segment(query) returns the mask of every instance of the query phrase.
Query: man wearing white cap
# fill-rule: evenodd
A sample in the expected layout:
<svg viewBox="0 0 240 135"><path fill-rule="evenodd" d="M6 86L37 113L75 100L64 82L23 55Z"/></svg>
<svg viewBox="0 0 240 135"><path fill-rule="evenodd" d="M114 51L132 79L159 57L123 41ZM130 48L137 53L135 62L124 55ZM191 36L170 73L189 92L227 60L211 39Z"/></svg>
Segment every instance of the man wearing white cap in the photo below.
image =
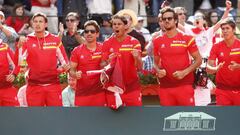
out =
<svg viewBox="0 0 240 135"><path fill-rule="evenodd" d="M5 19L5 16L3 12L1 10L0 12L0 40L1 38L3 42L8 44L11 49L14 50L15 50L15 46L14 46L16 38L18 37L18 35L14 29L8 26L7 26L4 24L3 23Z"/></svg>

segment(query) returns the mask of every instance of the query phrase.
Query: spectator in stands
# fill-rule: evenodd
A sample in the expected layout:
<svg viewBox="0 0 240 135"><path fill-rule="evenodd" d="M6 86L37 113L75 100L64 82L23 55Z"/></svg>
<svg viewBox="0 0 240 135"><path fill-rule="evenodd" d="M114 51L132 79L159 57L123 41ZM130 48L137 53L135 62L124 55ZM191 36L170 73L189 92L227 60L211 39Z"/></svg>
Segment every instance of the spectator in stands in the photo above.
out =
<svg viewBox="0 0 240 135"><path fill-rule="evenodd" d="M166 7L161 10L163 24L166 31L163 35L158 37L153 41L154 51L154 63L157 75L160 79L161 89L159 89L158 94L160 99L160 104L164 106L174 106L178 105L191 106L195 105L194 100L194 90L192 86L194 81L194 77L193 73L197 67L201 65L201 57L196 46L195 42L193 37L183 34L177 30L178 17L174 10L170 7ZM190 63L190 59L189 55L194 59L194 63Z"/></svg>
<svg viewBox="0 0 240 135"><path fill-rule="evenodd" d="M136 26L135 25L135 30L144 36L146 43L148 43L151 38L151 36L149 30L143 27L144 18L142 17L138 17L138 22Z"/></svg>
<svg viewBox="0 0 240 135"><path fill-rule="evenodd" d="M209 28L210 27L211 27L215 25L219 21L219 17L217 11L215 10L213 10L209 12L206 20ZM222 40L221 33L221 29L218 29L215 33L214 31L214 36L212 40L213 44L217 43Z"/></svg>
<svg viewBox="0 0 240 135"><path fill-rule="evenodd" d="M178 20L179 24L180 24L186 28L193 28L193 26L186 23L187 14L187 10L183 7L175 7L174 9L178 16Z"/></svg>
<svg viewBox="0 0 240 135"><path fill-rule="evenodd" d="M118 15L126 17L128 22L127 27L128 25L127 30L128 35L129 35L135 38L140 42L141 46L141 50L143 51L145 47L146 42L145 39L142 34L141 34L134 29L134 28L137 24L138 20L137 22L137 17L135 13L132 10L128 9L125 9L121 10L117 13Z"/></svg>
<svg viewBox="0 0 240 135"><path fill-rule="evenodd" d="M137 16L139 16L143 17L145 21L144 22L143 26L146 27L147 25L147 16L146 11L145 0L124 0L124 9L129 9L133 11Z"/></svg>
<svg viewBox="0 0 240 135"><path fill-rule="evenodd" d="M65 50L67 54L68 58L70 58L71 53L74 48L80 44L84 43L85 40L82 35L83 31L84 30L78 29L79 22L80 24L80 19L79 15L75 12L71 12L69 13L68 13L65 19L66 25L66 29L65 31L64 27L62 23L59 24L59 36L62 40Z"/></svg>
<svg viewBox="0 0 240 135"><path fill-rule="evenodd" d="M88 9L89 18L87 19L92 20L98 21L96 22L101 26L102 26L103 20L102 21L102 16L107 15L112 15L112 0L86 0L86 2Z"/></svg>
<svg viewBox="0 0 240 135"><path fill-rule="evenodd" d="M19 53L18 58L26 59L29 69L29 77L27 87L27 100L28 106L62 106L61 91L61 87L59 82L57 66L59 62L66 72L70 67L68 63L67 55L66 54L60 38L55 35L51 34L44 29L47 27L47 16L42 13L35 13L32 18L34 31L34 33L28 34L26 42L23 43L22 48L22 53ZM14 69L14 74L17 75L19 71Z"/></svg>
<svg viewBox="0 0 240 135"><path fill-rule="evenodd" d="M83 28L84 23L88 20L87 19L88 9L86 4L86 0L63 0L62 3L62 11L63 19L65 19L65 17L66 17L68 13L73 12L74 12L78 13L81 19L81 21L79 25L80 27L78 28Z"/></svg>
<svg viewBox="0 0 240 135"><path fill-rule="evenodd" d="M111 17L110 15L104 15L103 17L102 15L103 23L101 28L100 26L100 35L98 41L101 42L105 41L105 40L111 36L113 32L112 28Z"/></svg>
<svg viewBox="0 0 240 135"><path fill-rule="evenodd" d="M28 22L29 23L26 23L23 27L18 33L20 35L25 36L33 32L34 32L32 25L32 22L30 18Z"/></svg>
<svg viewBox="0 0 240 135"><path fill-rule="evenodd" d="M226 1L226 9L223 16L222 17L220 21L213 26L209 28L205 27L207 26L205 22L205 15L201 12L199 11L195 13L194 18L194 26L197 28L180 28L183 26L179 24L178 26L179 26L178 28L184 32L189 34L195 37L196 41L196 46L197 44L200 53L203 58L207 58L208 57L213 44L212 40L215 32L219 29L221 21L228 17L228 14L231 8L231 2L227 0Z"/></svg>
<svg viewBox="0 0 240 135"><path fill-rule="evenodd" d="M39 12L41 12L47 15L48 17L48 31L54 34L57 34L58 32L58 22L57 9L55 5L55 4L57 0L31 0L32 7L31 9L31 13L34 13L32 14Z"/></svg>
<svg viewBox="0 0 240 135"><path fill-rule="evenodd" d="M223 0L215 0L216 5L216 9L219 16L223 16L224 12L226 9L225 5L225 1ZM229 12L233 17L235 20L237 16L238 0L228 0L231 1L232 5L233 6L229 9L230 11Z"/></svg>
<svg viewBox="0 0 240 135"><path fill-rule="evenodd" d="M176 7L182 7L179 9L184 8L183 10L185 11L185 15L186 17L194 14L193 10L194 2L193 0L171 0L170 6L175 8Z"/></svg>
<svg viewBox="0 0 240 135"><path fill-rule="evenodd" d="M119 11L123 9L124 5L124 0L112 0L114 8L114 13L112 14L115 14Z"/></svg>
<svg viewBox="0 0 240 135"><path fill-rule="evenodd" d="M75 105L75 92L76 88L77 80L69 75L68 78L68 85L62 92L62 103L64 107L74 107Z"/></svg>
<svg viewBox="0 0 240 135"><path fill-rule="evenodd" d="M226 1L224 0L193 0L193 4L194 2L193 6L193 10L192 14L199 10L201 10L203 13L204 9L206 11L210 9L214 9L216 4L216 2L222 1ZM225 6L224 3L223 6Z"/></svg>
<svg viewBox="0 0 240 135"><path fill-rule="evenodd" d="M161 6L164 0L152 0L151 3L152 15L154 16L158 16L159 12L159 11L161 8Z"/></svg>
<svg viewBox="0 0 240 135"><path fill-rule="evenodd" d="M30 18L29 17L25 15L24 5L20 4L22 3L17 3L16 5L15 3L12 13L12 15L7 18L5 22L8 26L13 27L17 33L19 33L23 31L23 29L27 28L28 26L29 28L29 22Z"/></svg>
<svg viewBox="0 0 240 135"><path fill-rule="evenodd" d="M219 16L216 10L211 10L213 11L209 11L207 16L207 20L206 18L208 25L208 27L210 27L216 24L219 20Z"/></svg>
<svg viewBox="0 0 240 135"><path fill-rule="evenodd" d="M13 28L8 26L4 24L5 18L5 16L3 12L1 10L0 12L0 39L2 39L2 42L7 43L12 50L15 51L15 40L17 39L18 35L16 32Z"/></svg>
<svg viewBox="0 0 240 135"><path fill-rule="evenodd" d="M86 42L80 45L73 50L71 55L71 59L70 66L71 64L70 74L73 78L77 79L77 83L75 95L75 106L106 106L105 92L102 87L100 80L100 74L91 74L91 71L95 70L99 70L101 69L100 65L102 54L102 46L101 44L97 42L97 38L99 35L99 30L100 30L99 26L96 21L92 20L88 20L84 25L84 36L86 40Z"/></svg>
<svg viewBox="0 0 240 135"><path fill-rule="evenodd" d="M230 19L224 20L221 24L222 33L224 40L214 45L211 51L211 52L208 63L208 72L214 74L216 73L216 85L217 87L215 92L216 96L216 104L219 105L240 105L240 58L239 53L240 47L240 43L239 39L236 38L234 34L236 27L236 25L234 21Z"/></svg>
<svg viewBox="0 0 240 135"><path fill-rule="evenodd" d="M19 106L19 104L17 98L17 90L14 86L13 88L12 82L14 81L14 75L12 74L12 70L16 67L14 61L14 55L12 51L6 43L2 43L4 42L0 39L0 77L0 106Z"/></svg>

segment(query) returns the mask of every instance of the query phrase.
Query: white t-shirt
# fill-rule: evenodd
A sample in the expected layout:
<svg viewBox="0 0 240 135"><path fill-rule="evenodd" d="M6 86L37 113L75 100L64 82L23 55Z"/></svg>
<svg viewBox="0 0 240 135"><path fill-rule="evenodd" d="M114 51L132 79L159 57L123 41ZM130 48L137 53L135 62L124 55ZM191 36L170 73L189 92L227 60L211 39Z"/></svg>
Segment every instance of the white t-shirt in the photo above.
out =
<svg viewBox="0 0 240 135"><path fill-rule="evenodd" d="M112 14L112 1L110 0L86 0L87 7L89 12L87 13L92 14Z"/></svg>
<svg viewBox="0 0 240 135"><path fill-rule="evenodd" d="M191 35L195 37L195 41L200 53L203 58L207 58L210 54L211 49L213 45L213 41L212 41L214 34L214 29L215 28L211 27L210 28L206 30L202 30L201 32L196 34L197 33L194 33L192 29L185 28L185 31Z"/></svg>

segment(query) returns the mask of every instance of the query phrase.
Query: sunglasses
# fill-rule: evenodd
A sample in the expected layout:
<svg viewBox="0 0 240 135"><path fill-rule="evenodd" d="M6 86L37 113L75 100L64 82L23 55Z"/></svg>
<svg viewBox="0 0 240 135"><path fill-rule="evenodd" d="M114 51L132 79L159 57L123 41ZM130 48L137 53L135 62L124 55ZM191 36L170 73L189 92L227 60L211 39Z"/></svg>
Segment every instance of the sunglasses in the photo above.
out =
<svg viewBox="0 0 240 135"><path fill-rule="evenodd" d="M173 17L165 17L167 18L162 18L162 21L168 21L166 20L170 21L174 19Z"/></svg>
<svg viewBox="0 0 240 135"><path fill-rule="evenodd" d="M84 30L84 34L85 32L86 34L90 32L92 34L96 33L96 30Z"/></svg>
<svg viewBox="0 0 240 135"><path fill-rule="evenodd" d="M74 22L76 20L74 19L67 19L64 21L69 22Z"/></svg>

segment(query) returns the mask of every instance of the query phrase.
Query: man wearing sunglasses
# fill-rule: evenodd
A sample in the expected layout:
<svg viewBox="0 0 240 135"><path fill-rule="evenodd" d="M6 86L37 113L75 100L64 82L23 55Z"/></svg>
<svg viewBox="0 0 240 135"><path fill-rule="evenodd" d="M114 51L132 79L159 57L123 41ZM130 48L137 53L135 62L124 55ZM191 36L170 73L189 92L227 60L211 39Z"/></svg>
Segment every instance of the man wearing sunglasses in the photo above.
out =
<svg viewBox="0 0 240 135"><path fill-rule="evenodd" d="M71 12L69 13L68 13L65 19L66 25L66 29L64 29L64 27L62 23L59 24L59 36L62 40L65 50L67 54L68 58L70 58L71 53L74 48L80 44L84 43L85 40L83 36L80 35L84 32L82 31L84 30L78 29L79 22L80 24L80 19L79 15L75 12Z"/></svg>
<svg viewBox="0 0 240 135"><path fill-rule="evenodd" d="M163 35L157 38L153 41L154 49L154 60L155 68L157 72L157 75L160 79L160 83L161 87L158 92L160 100L160 104L164 106L174 106L178 105L189 106L194 106L194 90L192 86L194 81L194 76L193 72L201 63L201 57L199 53L193 37L189 36L183 34L177 30L178 19L177 15L173 9L169 7L166 7L161 10L163 25L166 31ZM190 63L191 61L189 55L194 59L195 63Z"/></svg>
<svg viewBox="0 0 240 135"><path fill-rule="evenodd" d="M90 72L98 70L101 70L100 65L102 54L102 46L101 44L97 42L97 37L99 37L99 30L100 30L99 26L96 21L90 20L84 24L84 37L86 41L85 43L80 45L73 50L71 56L70 67L71 65L70 74L71 76L77 79L77 83L75 97L75 106L105 106L106 102L105 97L105 92L102 88L102 86L100 82L100 74L91 74Z"/></svg>

